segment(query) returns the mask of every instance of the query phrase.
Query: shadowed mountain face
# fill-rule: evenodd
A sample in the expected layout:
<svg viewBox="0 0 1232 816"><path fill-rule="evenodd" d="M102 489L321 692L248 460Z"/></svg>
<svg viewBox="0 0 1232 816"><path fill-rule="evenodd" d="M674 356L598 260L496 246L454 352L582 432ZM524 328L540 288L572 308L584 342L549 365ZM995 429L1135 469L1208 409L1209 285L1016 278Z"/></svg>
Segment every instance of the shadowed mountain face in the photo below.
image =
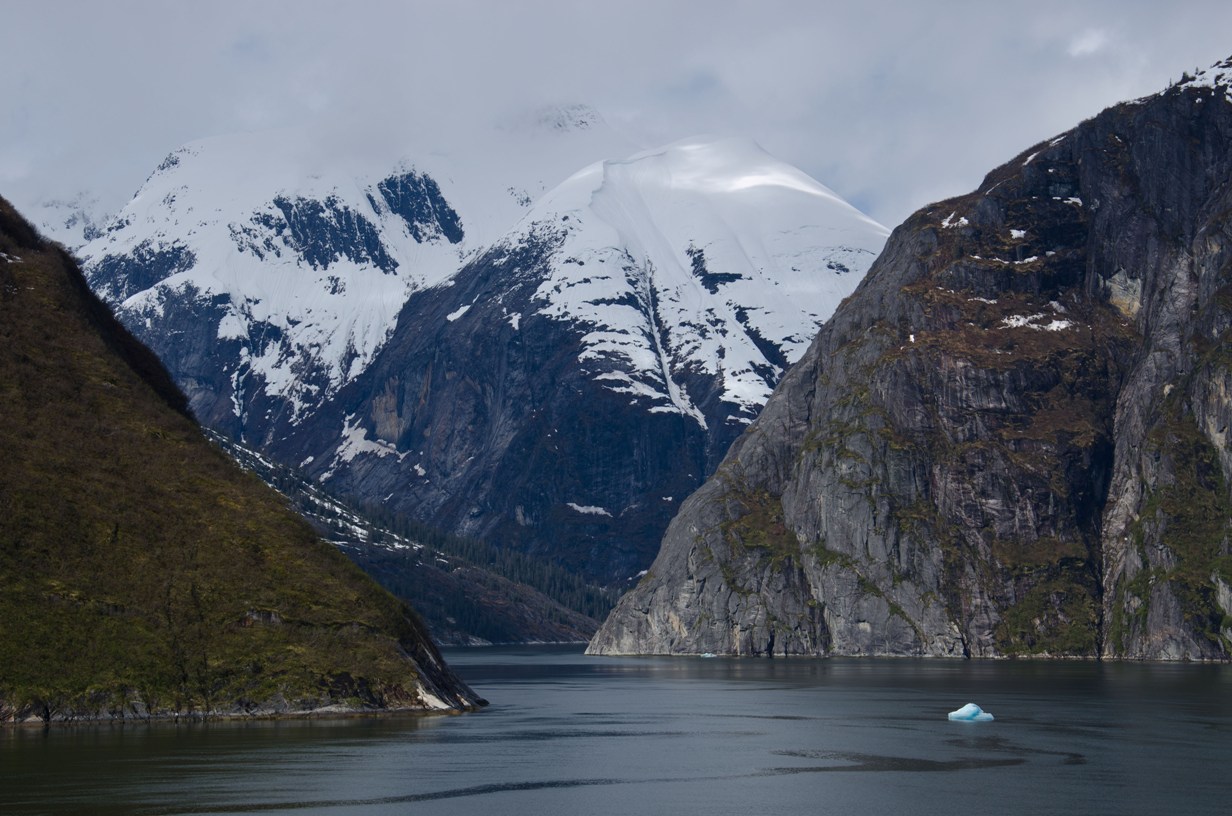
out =
<svg viewBox="0 0 1232 816"><path fill-rule="evenodd" d="M590 645L595 653L873 654L994 656L1024 654L1170 659L1227 659L1232 641L1232 453L1227 436L1232 413L1232 69L1232 60L1157 96L1117 106L994 170L976 192L923 209L898 228L857 292L842 305L707 483L682 506L647 577L622 600Z"/></svg>
<svg viewBox="0 0 1232 816"><path fill-rule="evenodd" d="M268 449L274 456L300 465L332 489L386 506L450 531L550 559L594 581L622 583L649 564L659 537L684 496L696 489L756 413L789 363L804 351L809 337L855 284L883 242L883 230L816 182L746 142L698 140L586 167L543 197L501 241L466 265L445 284L411 294L386 342L368 367Z"/></svg>
<svg viewBox="0 0 1232 816"><path fill-rule="evenodd" d="M304 145L250 135L203 140L171 154L102 236L81 249L91 284L133 332L159 353L204 424L312 477L349 500L560 564L593 581L621 585L649 564L663 530L684 497L698 487L841 299L851 292L882 246L887 232L820 184L745 140L693 139L638 153L622 152L599 122L559 129L552 121L582 122L578 110L512 136L507 133L479 153L417 149L391 166L372 158L367 167L303 159Z"/></svg>
<svg viewBox="0 0 1232 816"><path fill-rule="evenodd" d="M673 513L675 499L693 491L738 430L725 426L723 408L714 399L704 406L718 426L712 432L677 411L648 412L595 377L603 363L584 369L578 362L584 332L572 324L534 314L532 296L551 257L551 246L531 243L503 252L493 251L461 272L453 285L416 295L400 317L398 327L372 366L336 399L316 412L286 442L273 445L273 454L289 461L304 461L306 471L340 492L377 501L428 523L550 559L580 574L611 582L627 577L652 559L651 547Z"/></svg>
<svg viewBox="0 0 1232 816"><path fill-rule="evenodd" d="M377 587L287 508L278 495L244 472L204 439L181 394L154 355L131 336L90 292L81 273L65 252L43 242L5 201L0 200L0 479L0 721L147 717L195 714L285 713L331 706L347 709L468 709L481 701L449 672L412 610Z"/></svg>

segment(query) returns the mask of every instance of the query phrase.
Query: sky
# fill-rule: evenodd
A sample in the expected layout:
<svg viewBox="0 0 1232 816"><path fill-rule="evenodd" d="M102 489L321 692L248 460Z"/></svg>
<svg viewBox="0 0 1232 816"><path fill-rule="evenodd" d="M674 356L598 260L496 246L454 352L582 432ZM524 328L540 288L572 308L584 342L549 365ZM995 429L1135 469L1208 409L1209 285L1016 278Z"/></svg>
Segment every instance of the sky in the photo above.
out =
<svg viewBox="0 0 1232 816"><path fill-rule="evenodd" d="M570 0L243 0L0 0L0 193L21 207L85 192L97 197L103 210L117 211L167 153L194 138L279 127L305 128L358 151L370 140L421 131L442 133L547 104L589 103L615 128L648 147L702 134L751 137L777 157L796 165L890 228L922 205L974 189L989 170L1116 102L1148 94L1232 54L1232 4L1226 0L967 2L828 2L824 0Z"/></svg>

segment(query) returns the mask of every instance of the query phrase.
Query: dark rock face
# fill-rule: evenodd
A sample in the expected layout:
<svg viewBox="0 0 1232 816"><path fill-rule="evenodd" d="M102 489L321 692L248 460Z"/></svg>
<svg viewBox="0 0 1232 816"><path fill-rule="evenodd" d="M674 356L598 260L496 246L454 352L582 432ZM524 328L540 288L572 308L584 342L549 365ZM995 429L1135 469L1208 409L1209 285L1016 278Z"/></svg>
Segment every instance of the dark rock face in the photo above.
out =
<svg viewBox="0 0 1232 816"><path fill-rule="evenodd" d="M131 254L106 258L92 269L89 278L91 287L108 302L119 303L137 292L144 290L173 275L191 268L196 261L195 255L185 247L178 245L162 248L155 248L147 241L138 246Z"/></svg>
<svg viewBox="0 0 1232 816"><path fill-rule="evenodd" d="M264 225L269 228L290 248L294 250L313 268L326 269L337 259L344 258L358 264L370 263L388 274L396 270L397 262L388 255L375 226L360 214L340 203L332 196L322 201L299 198L292 200L279 196L272 201L282 216L282 222L270 218Z"/></svg>
<svg viewBox="0 0 1232 816"><path fill-rule="evenodd" d="M464 234L458 214L444 198L436 181L426 174L409 172L399 176L392 176L378 183L378 190L388 210L402 218L414 240L421 243L443 237L450 243L457 244L463 240ZM369 200L375 210L382 211L376 199L370 195Z"/></svg>
<svg viewBox="0 0 1232 816"><path fill-rule="evenodd" d="M1175 87L1156 97L1117 106L994 170L975 193L923 209L896 230L868 276L781 383L760 417L670 525L650 573L621 602L591 643L591 653L881 654L989 657L1024 654L1157 659L1227 659L1232 645L1232 450L1227 443L1232 404L1232 108L1227 87Z"/></svg>
<svg viewBox="0 0 1232 816"><path fill-rule="evenodd" d="M714 273L707 268L704 249L693 246L690 246L686 251L691 263L692 272L703 286L712 294L717 294L722 284L740 280L741 275L733 273Z"/></svg>
<svg viewBox="0 0 1232 816"><path fill-rule="evenodd" d="M441 529L548 558L580 574L605 582L623 580L652 560L654 544L683 497L696 488L743 426L727 420L731 406L721 402L716 386L701 377L685 384L694 395L716 392L697 402L707 417L707 429L683 414L630 409L630 397L604 387L601 367L617 362L593 362L587 371L579 364L582 329L538 313L533 298L556 244L549 232L527 242L495 248L461 271L451 285L414 293L398 318L397 327L368 369L269 451L274 457L299 464L335 492L372 501Z"/></svg>

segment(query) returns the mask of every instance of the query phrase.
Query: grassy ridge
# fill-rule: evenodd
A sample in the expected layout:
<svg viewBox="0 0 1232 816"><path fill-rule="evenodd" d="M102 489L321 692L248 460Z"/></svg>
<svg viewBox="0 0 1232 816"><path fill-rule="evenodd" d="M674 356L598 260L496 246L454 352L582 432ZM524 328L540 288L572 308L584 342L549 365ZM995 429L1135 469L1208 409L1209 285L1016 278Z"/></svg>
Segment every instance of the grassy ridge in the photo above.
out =
<svg viewBox="0 0 1232 816"><path fill-rule="evenodd" d="M87 289L71 258L47 244L0 198L0 687L0 720L17 716L105 716L114 711L159 713L250 710L259 706L305 708L332 703L373 706L421 706L423 682L451 702L465 704L465 692L451 693L447 675L425 676L440 659L410 609L380 589L285 506L275 492L240 470L205 440L161 366L115 322Z"/></svg>

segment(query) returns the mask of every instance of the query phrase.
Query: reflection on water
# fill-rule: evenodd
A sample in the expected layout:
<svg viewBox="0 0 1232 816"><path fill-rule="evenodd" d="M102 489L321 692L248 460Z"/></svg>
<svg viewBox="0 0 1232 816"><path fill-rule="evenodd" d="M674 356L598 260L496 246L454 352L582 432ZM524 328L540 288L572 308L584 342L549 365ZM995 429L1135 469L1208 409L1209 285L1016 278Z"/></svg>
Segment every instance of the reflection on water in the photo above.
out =
<svg viewBox="0 0 1232 816"><path fill-rule="evenodd" d="M586 658L575 648L491 649L451 651L449 661L492 705L482 713L457 716L139 726L85 726L0 731L0 814L177 814L210 813L418 814L841 813L1164 813L1181 807L1189 814L1226 813L1225 771L1232 759L1232 668L1223 666L1125 665L1072 662L976 662L924 660L625 658ZM945 714L970 700L997 714L993 723L953 723Z"/></svg>

